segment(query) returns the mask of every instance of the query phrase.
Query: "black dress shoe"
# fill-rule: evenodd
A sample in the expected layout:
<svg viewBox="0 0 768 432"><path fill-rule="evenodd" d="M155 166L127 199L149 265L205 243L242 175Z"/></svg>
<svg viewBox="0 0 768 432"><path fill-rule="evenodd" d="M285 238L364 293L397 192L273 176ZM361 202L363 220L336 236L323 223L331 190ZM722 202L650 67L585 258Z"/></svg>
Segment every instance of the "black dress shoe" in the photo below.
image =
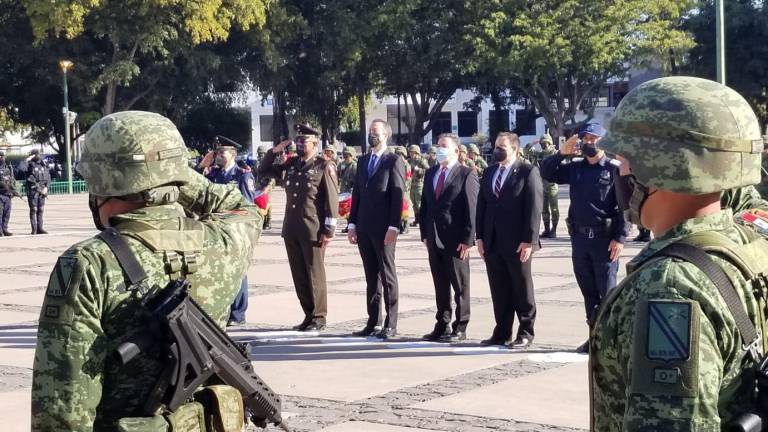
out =
<svg viewBox="0 0 768 432"><path fill-rule="evenodd" d="M372 336L376 335L376 331L374 327L369 327L367 326L362 329L358 331L352 333L353 336L364 337Z"/></svg>
<svg viewBox="0 0 768 432"><path fill-rule="evenodd" d="M387 339L395 337L397 333L396 329L387 327L386 328L382 328L376 335L376 337L386 340Z"/></svg>
<svg viewBox="0 0 768 432"><path fill-rule="evenodd" d="M450 334L450 340L451 342L455 342L462 341L466 339L466 332L464 331L455 331Z"/></svg>
<svg viewBox="0 0 768 432"><path fill-rule="evenodd" d="M526 337L517 337L514 342L512 342L509 346L510 349L517 350L523 350L527 349L531 346L532 342L532 338Z"/></svg>
<svg viewBox="0 0 768 432"><path fill-rule="evenodd" d="M37 234L48 234L48 232L42 229L38 229L37 232Z"/></svg>
<svg viewBox="0 0 768 432"><path fill-rule="evenodd" d="M323 321L312 320L303 330L304 331L320 331L325 329L327 324Z"/></svg>
<svg viewBox="0 0 768 432"><path fill-rule="evenodd" d="M589 340L588 340L583 343L583 344L576 348L576 353L585 354L589 354Z"/></svg>
<svg viewBox="0 0 768 432"><path fill-rule="evenodd" d="M5 230L1 233L5 236L11 236L14 235L10 232Z"/></svg>
<svg viewBox="0 0 768 432"><path fill-rule="evenodd" d="M418 223L415 219L410 225L410 227L417 227L418 225Z"/></svg>
<svg viewBox="0 0 768 432"><path fill-rule="evenodd" d="M342 229L341 232L341 233L346 234L349 232L349 229L346 227Z"/></svg>
<svg viewBox="0 0 768 432"><path fill-rule="evenodd" d="M293 330L302 331L304 331L307 327L312 321L311 319L305 319L305 320L301 322L301 323L292 327Z"/></svg>
<svg viewBox="0 0 768 432"><path fill-rule="evenodd" d="M488 339L486 339L481 341L481 344L488 345L506 345L510 342L507 340L500 338L496 337L492 337Z"/></svg>
<svg viewBox="0 0 768 432"><path fill-rule="evenodd" d="M449 342L451 337L451 333L446 329L435 329L430 333L423 335L422 339L426 341L441 342Z"/></svg>

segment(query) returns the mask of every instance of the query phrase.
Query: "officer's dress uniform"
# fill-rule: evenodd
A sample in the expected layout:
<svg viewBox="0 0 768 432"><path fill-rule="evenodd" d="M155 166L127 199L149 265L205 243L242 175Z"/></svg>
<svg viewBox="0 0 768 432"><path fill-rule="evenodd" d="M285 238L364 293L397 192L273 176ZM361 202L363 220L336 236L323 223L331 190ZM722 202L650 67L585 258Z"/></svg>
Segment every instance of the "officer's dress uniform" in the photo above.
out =
<svg viewBox="0 0 768 432"><path fill-rule="evenodd" d="M217 167L212 168L206 177L212 182L218 184L230 184L237 185L237 187L247 202L253 204L256 197L257 191L255 177L251 172L240 168L234 164L228 169ZM245 322L245 314L248 307L248 279L246 273L241 282L240 289L236 297L231 306L230 321L240 323Z"/></svg>
<svg viewBox="0 0 768 432"><path fill-rule="evenodd" d="M48 186L51 179L49 170L45 163L41 160L39 161L29 160L26 173L26 185L28 204L30 211L29 215L32 234L44 233L43 222L43 215Z"/></svg>
<svg viewBox="0 0 768 432"><path fill-rule="evenodd" d="M541 162L542 177L547 181L559 184L570 184L570 204L567 222L572 245L572 260L576 279L584 297L587 320L591 323L597 308L608 291L615 286L619 262L610 260L609 244L613 240L624 244L627 234L627 224L617 202L614 182L618 177L619 161L604 155L596 164L592 165L585 158L577 157L569 159L557 153Z"/></svg>
<svg viewBox="0 0 768 432"><path fill-rule="evenodd" d="M76 244L63 253L51 274L40 315L32 387L32 431L116 431L119 419L138 416L164 369L160 343L152 345L127 365L120 366L114 352L119 343L134 335L151 331L137 291L129 289L122 268L106 243L96 237ZM163 286L183 275L192 283L191 297L223 328L229 314L229 307L238 285L249 264L253 245L258 237L261 218L252 202L247 202L230 186L212 184L197 173L191 172L192 181L178 202L201 218L199 222L185 217L175 204L142 208L110 218L110 225L120 231L148 276L148 286ZM220 213L238 209L238 215Z"/></svg>
<svg viewBox="0 0 768 432"><path fill-rule="evenodd" d="M327 289L324 262L325 249L321 247L321 235L333 237L338 216L338 184L335 165L321 156L316 156L305 162L301 157L290 158L284 164L274 164L277 154L269 150L258 168L259 174L278 178L285 174L286 208L282 231L296 292L305 317L302 325L306 326L313 322L324 327L327 313Z"/></svg>
<svg viewBox="0 0 768 432"><path fill-rule="evenodd" d="M0 165L0 236L9 235L8 226L12 208L12 199L15 193L15 179L13 169L9 164L5 163Z"/></svg>

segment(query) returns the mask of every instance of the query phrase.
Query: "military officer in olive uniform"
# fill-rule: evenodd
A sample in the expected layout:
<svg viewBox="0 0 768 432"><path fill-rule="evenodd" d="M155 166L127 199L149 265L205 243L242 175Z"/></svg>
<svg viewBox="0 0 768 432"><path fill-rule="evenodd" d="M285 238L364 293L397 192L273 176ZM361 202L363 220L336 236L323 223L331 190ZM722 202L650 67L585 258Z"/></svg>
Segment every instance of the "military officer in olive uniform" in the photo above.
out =
<svg viewBox="0 0 768 432"><path fill-rule="evenodd" d="M427 156L427 162L430 168L434 166L438 165L436 154L437 151L435 146L430 146Z"/></svg>
<svg viewBox="0 0 768 432"><path fill-rule="evenodd" d="M348 146L344 148L343 153L344 158L342 162L338 164L337 170L340 188L340 193L351 193L354 187L354 183L357 171L357 163L355 158L356 154L354 147Z"/></svg>
<svg viewBox="0 0 768 432"><path fill-rule="evenodd" d="M422 157L420 147L417 145L411 145L409 148L409 162L412 172L410 198L413 205L413 210L414 220L410 226L414 227L418 226L421 200L426 172L430 167L427 161Z"/></svg>
<svg viewBox="0 0 768 432"><path fill-rule="evenodd" d="M408 219L410 211L413 207L411 200L411 196L413 175L413 171L407 160L407 152L404 146L399 146L395 146L395 153L402 158L406 168L405 177L405 181L404 200L407 204L409 212L402 212L401 223L399 229L399 234L404 234L408 232Z"/></svg>
<svg viewBox="0 0 768 432"><path fill-rule="evenodd" d="M470 144L468 147L468 158L474 162L477 176L482 177L483 172L488 166L487 162L482 158L480 150L476 144Z"/></svg>
<svg viewBox="0 0 768 432"><path fill-rule="evenodd" d="M266 154L258 169L259 174L277 178L285 172L286 208L282 232L297 296L305 316L304 320L294 328L299 331L320 330L325 329L327 310L327 290L324 263L325 250L334 236L338 215L338 183L335 165L326 159L320 153L319 132L305 125L296 125L299 135L296 139L297 156L289 159L281 164L273 163L278 155L292 143L288 140L283 141Z"/></svg>
<svg viewBox="0 0 768 432"><path fill-rule="evenodd" d="M474 162L468 156L468 150L466 145L462 144L459 147L459 156L458 160L461 165L474 169L476 166Z"/></svg>
<svg viewBox="0 0 768 432"><path fill-rule="evenodd" d="M48 195L48 185L51 180L50 171L42 159L38 150L32 150L27 160L26 181L26 187L30 214L31 234L47 234L43 227L43 213L46 199Z"/></svg>
<svg viewBox="0 0 768 432"><path fill-rule="evenodd" d="M5 158L5 153L0 150L0 236L10 236L13 234L7 230L10 217L12 204L12 198L19 195L15 187L15 178L12 166L6 163Z"/></svg>

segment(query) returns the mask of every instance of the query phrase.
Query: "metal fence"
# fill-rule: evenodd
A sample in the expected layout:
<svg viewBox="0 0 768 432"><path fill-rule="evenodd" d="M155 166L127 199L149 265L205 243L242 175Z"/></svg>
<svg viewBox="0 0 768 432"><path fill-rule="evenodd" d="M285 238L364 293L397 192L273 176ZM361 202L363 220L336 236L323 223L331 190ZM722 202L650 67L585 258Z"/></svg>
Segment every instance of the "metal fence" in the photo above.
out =
<svg viewBox="0 0 768 432"><path fill-rule="evenodd" d="M64 181L55 181L48 184L48 195L59 195L68 193L68 182ZM73 193L83 193L87 192L87 186L85 181L81 180L77 181L73 181L72 184ZM16 189L21 194L26 194L26 189L25 182L21 181L16 181Z"/></svg>

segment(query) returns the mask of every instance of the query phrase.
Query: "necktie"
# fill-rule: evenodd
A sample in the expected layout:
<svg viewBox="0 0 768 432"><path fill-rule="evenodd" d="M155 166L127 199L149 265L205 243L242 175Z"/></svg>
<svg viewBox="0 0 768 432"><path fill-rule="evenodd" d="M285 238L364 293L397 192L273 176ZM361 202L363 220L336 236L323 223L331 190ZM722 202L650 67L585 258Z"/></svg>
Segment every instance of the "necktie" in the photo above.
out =
<svg viewBox="0 0 768 432"><path fill-rule="evenodd" d="M506 168L504 166L500 166L498 172L495 183L494 184L494 194L498 197L500 194L501 189L502 185L502 179Z"/></svg>
<svg viewBox="0 0 768 432"><path fill-rule="evenodd" d="M435 189L435 194L436 198L439 198L443 190L446 176L446 169L444 166L441 170Z"/></svg>
<svg viewBox="0 0 768 432"><path fill-rule="evenodd" d="M370 178L373 174L375 170L377 158L377 154L372 154L370 160L369 159L368 172L368 177Z"/></svg>

